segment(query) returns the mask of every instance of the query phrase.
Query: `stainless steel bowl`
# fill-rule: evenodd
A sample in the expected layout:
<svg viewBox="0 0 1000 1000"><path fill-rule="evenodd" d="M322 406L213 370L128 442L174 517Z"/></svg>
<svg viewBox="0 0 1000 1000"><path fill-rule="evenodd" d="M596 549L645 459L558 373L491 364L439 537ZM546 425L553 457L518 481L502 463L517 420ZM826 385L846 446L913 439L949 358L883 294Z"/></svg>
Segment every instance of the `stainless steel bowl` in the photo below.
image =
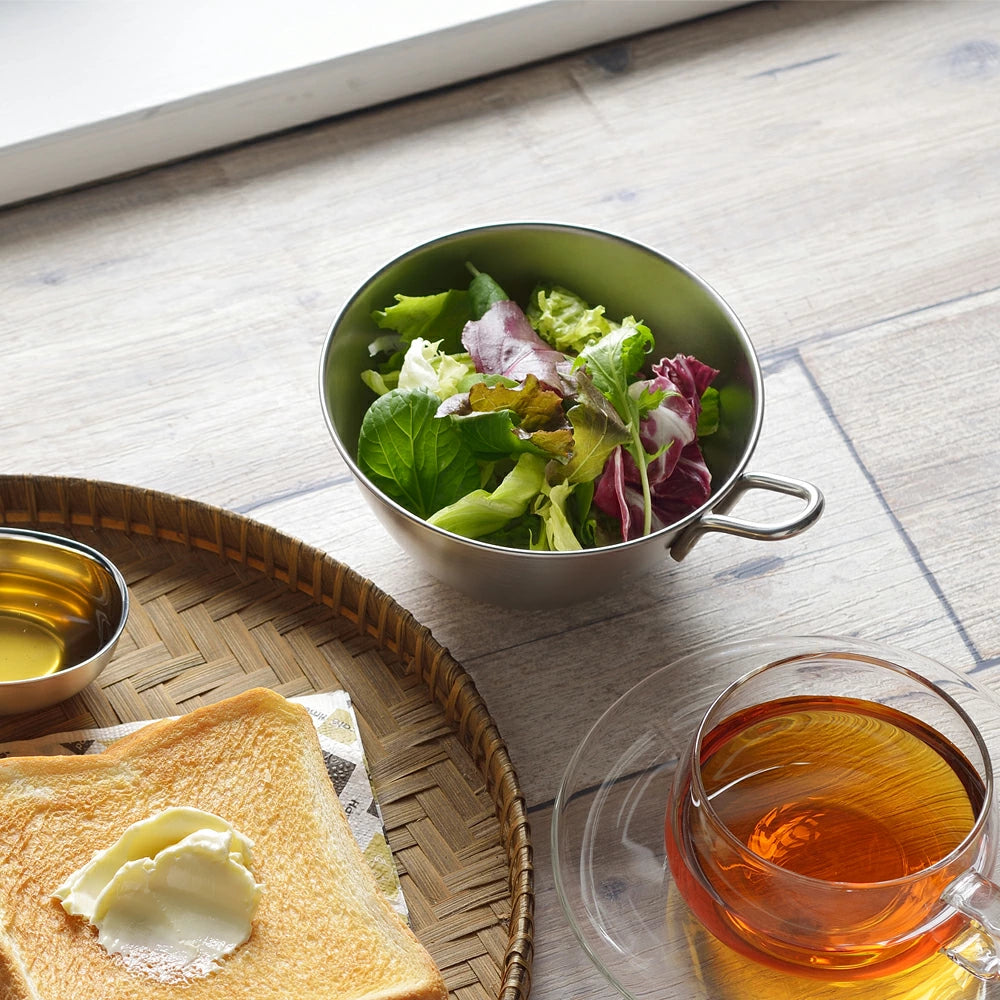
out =
<svg viewBox="0 0 1000 1000"><path fill-rule="evenodd" d="M758 439L763 416L763 382L756 355L744 328L723 299L697 275L658 251L619 236L568 225L545 223L508 223L465 230L422 244L384 265L347 302L329 330L320 364L320 392L325 418L335 444L376 515L399 544L433 575L477 600L514 607L555 607L590 599L659 564L667 550L679 561L705 532L714 531L758 539L781 539L797 534L815 522L824 508L822 493L806 481L744 471ZM721 372L714 383L721 395L720 431L703 441L703 451L714 482L709 500L688 516L645 537L610 546L574 552L535 552L506 548L461 537L431 526L387 497L368 480L355 462L362 416L374 398L359 377L372 364L367 347L378 331L369 314L392 303L394 294L422 295L468 284L467 260L493 276L513 299L523 303L537 281L551 280L605 306L609 316L634 315L651 328L657 340L653 358L682 352L693 355ZM742 493L753 488L800 497L804 504L793 516L764 524L726 514Z"/></svg>
<svg viewBox="0 0 1000 1000"><path fill-rule="evenodd" d="M41 532L14 528L0 528L0 715L27 712L46 707L73 696L94 680L109 662L128 618L129 600L125 581L117 567L102 554L80 542Z"/></svg>

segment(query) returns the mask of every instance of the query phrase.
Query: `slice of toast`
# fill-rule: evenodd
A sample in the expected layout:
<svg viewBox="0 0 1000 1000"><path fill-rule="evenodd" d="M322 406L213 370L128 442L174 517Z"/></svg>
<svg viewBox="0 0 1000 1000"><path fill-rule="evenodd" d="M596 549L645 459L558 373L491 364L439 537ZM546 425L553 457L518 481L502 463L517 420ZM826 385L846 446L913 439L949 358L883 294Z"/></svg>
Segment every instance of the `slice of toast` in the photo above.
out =
<svg viewBox="0 0 1000 1000"><path fill-rule="evenodd" d="M351 831L326 771L315 728L306 710L265 689L256 689L173 720L154 722L94 756L14 757L0 761L0 1000L242 1000L447 1000L447 990L429 954L381 894ZM254 843L252 873L265 886L250 938L211 974L172 985L130 968L100 947L93 927L80 917L69 917L51 893L96 853L112 845L125 828L170 806L192 806L222 817Z"/></svg>

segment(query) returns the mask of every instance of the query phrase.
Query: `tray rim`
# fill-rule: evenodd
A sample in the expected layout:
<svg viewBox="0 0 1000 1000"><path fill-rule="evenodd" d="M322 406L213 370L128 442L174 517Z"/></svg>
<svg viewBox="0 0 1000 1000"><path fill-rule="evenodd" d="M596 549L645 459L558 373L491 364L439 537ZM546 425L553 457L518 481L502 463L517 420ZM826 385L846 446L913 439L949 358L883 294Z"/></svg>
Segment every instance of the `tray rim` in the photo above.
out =
<svg viewBox="0 0 1000 1000"><path fill-rule="evenodd" d="M102 480L48 475L0 474L0 525L15 527L30 524L43 528L79 527L138 535L212 553L227 561L254 570L331 609L404 663L421 680L481 775L494 807L507 860L511 908L498 1000L526 1000L530 992L534 926L534 886L533 853L525 799L503 738L470 674L421 622L374 583L331 555L267 524L215 505L158 490ZM9 503L7 496L23 494L23 504Z"/></svg>

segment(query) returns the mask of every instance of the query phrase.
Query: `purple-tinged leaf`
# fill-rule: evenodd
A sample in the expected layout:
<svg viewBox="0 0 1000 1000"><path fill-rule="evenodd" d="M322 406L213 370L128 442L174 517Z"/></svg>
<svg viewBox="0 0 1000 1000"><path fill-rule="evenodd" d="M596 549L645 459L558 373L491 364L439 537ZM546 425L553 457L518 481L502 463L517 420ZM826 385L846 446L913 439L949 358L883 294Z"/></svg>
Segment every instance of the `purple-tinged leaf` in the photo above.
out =
<svg viewBox="0 0 1000 1000"><path fill-rule="evenodd" d="M529 374L535 375L544 384L558 390L563 384L556 367L565 360L562 353L553 349L534 332L520 307L510 300L494 302L481 318L467 323L462 333L462 343L472 358L478 372L499 374L520 382Z"/></svg>
<svg viewBox="0 0 1000 1000"><path fill-rule="evenodd" d="M647 454L656 456L647 466L651 498L651 531L669 526L699 507L710 496L711 480L696 435L701 395L719 372L694 358L679 355L672 359L665 358L653 367L654 377L645 384L649 392L663 392L663 397L659 405L645 415L640 425L640 439ZM640 475L635 461L626 450L619 448L612 454L596 487L594 501L598 508L621 523L623 540L641 536L644 507Z"/></svg>

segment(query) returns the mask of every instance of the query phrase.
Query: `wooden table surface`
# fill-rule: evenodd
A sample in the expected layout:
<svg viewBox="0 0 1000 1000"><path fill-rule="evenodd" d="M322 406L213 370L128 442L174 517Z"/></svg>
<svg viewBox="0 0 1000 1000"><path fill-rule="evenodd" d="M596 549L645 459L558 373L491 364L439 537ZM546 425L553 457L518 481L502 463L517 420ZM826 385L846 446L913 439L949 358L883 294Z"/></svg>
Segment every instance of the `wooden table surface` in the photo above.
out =
<svg viewBox="0 0 1000 1000"><path fill-rule="evenodd" d="M919 650L1000 690L999 546L1000 414L1000 3L760 3L236 148L0 211L0 467L5 472L80 476L148 487L230 508L298 537L354 567L415 614L469 670L506 739L530 806L537 869L537 916L533 998L614 996L575 942L554 895L548 839L553 797L570 754L606 705L653 670L708 641L781 632L851 634ZM377 267L406 248L442 233L487 222L538 219L576 223L617 232L666 251L708 279L744 321L765 371L765 426L748 470L800 477L822 488L828 507L817 525L794 539L767 543L709 534L681 564L672 561L605 600L559 612L517 612L470 604L417 568L375 522L329 438L318 401L318 359L329 324L346 297Z"/></svg>

